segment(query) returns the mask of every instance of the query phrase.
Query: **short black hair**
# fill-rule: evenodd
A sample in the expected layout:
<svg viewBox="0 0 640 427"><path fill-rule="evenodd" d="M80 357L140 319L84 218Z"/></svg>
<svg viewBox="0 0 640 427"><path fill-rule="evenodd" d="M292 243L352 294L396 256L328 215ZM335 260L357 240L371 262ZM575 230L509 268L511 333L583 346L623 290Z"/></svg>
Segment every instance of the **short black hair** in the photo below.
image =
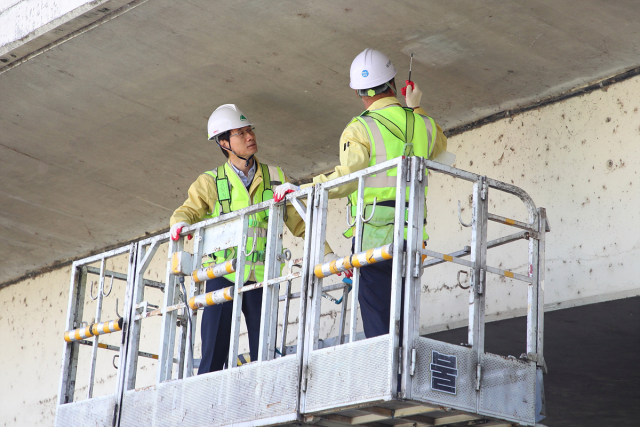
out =
<svg viewBox="0 0 640 427"><path fill-rule="evenodd" d="M221 133L216 136L216 140L221 150L228 160L229 156L228 150L224 149L220 144L221 141L225 141L230 142L230 134L231 130Z"/></svg>
<svg viewBox="0 0 640 427"><path fill-rule="evenodd" d="M393 94L393 90L389 86L395 87L395 78L393 78L387 82L375 87L366 89L358 89L358 95L362 97L364 96L369 97L378 95L387 91L391 91ZM374 90L374 95L369 95L369 90Z"/></svg>

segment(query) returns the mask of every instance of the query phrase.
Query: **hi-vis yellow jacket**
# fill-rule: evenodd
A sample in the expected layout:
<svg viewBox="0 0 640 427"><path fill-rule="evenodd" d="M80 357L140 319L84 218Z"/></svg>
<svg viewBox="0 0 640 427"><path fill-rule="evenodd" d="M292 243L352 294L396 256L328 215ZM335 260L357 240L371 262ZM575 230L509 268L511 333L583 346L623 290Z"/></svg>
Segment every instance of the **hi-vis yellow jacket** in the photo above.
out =
<svg viewBox="0 0 640 427"><path fill-rule="evenodd" d="M394 122L387 126L363 114L350 122L343 132L340 141L340 163L331 174L315 176L311 185L331 180L399 156L403 154L402 142L389 129L395 122L405 133L405 113L396 97L384 97L371 104L368 111L376 113L384 120ZM422 108L415 109L415 129L413 142L414 154L432 159L438 156L447 146L447 140L438 124L426 115ZM374 217L363 229L362 249L367 249L391 243L395 208L378 205ZM395 199L395 182L392 178L396 171L392 170L386 173L390 176L369 178L370 182L365 189L365 216L369 215L373 198L377 196L378 202ZM349 197L352 203L352 210L355 210L355 193L357 186L357 181L329 191L329 198ZM351 237L354 229L350 229L345 232L345 237ZM424 239L429 237L424 233Z"/></svg>
<svg viewBox="0 0 640 427"><path fill-rule="evenodd" d="M221 211L215 177L218 172L217 168L211 171L203 173L189 188L187 200L173 214L170 220L170 225L180 222L191 224L220 215ZM273 193L265 190L262 164L254 157L256 164L255 176L247 190L229 162L224 165L224 171L228 180L231 193L231 201L230 210L234 211L273 198ZM244 281L262 281L264 270L264 238L258 238L255 252L246 263ZM303 238L305 231L305 223L292 205L288 204L285 223L294 236ZM268 166L272 188L288 180L279 167ZM253 236L260 235L260 229L266 228L266 222L263 214L256 216L251 223ZM222 251L214 255L216 264L234 256L234 251L228 251L225 255ZM225 276L228 280L234 281L235 274ZM252 242L250 237L247 246L247 250L251 250ZM333 251L325 244L325 254Z"/></svg>

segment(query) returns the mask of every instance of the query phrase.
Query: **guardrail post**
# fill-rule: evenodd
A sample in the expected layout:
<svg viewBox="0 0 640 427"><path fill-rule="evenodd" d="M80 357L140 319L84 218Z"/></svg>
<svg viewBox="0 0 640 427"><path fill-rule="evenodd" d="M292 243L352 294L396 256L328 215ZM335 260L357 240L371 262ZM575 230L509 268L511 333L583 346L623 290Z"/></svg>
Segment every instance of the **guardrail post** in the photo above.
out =
<svg viewBox="0 0 640 427"><path fill-rule="evenodd" d="M399 181L396 199L396 221L398 234L394 243L394 253L397 246L400 251L398 258L398 266L402 267L402 257L404 226L405 222L404 213L405 197L399 193L406 193L400 188L402 184L409 185L409 201L407 221L407 232L404 275L404 311L401 315L403 319L403 334L401 338L402 354L401 383L400 398L411 399L412 375L410 371L412 351L415 347L414 340L419 335L420 323L420 287L422 270L421 266L425 199L424 193L427 182L426 168L421 157L412 157L407 164L409 168L409 181L405 179ZM396 333L400 332L398 327ZM396 259L394 254L394 264Z"/></svg>
<svg viewBox="0 0 640 427"><path fill-rule="evenodd" d="M177 315L177 310L166 312L167 307L175 304L175 291L177 283L177 277L171 273L171 262L172 254L183 249L183 237L177 241L169 240L167 265L163 306L162 308L163 312L161 323L160 348L159 353L157 377L157 384L171 379L173 365Z"/></svg>
<svg viewBox="0 0 640 427"><path fill-rule="evenodd" d="M66 331L79 327L79 323L82 320L87 277L88 273L86 267L78 267L74 262L72 269L66 325ZM63 353L63 359L61 369L61 377L59 385L58 401L58 405L60 405L73 402L74 397L78 360L79 346L79 342L64 342Z"/></svg>
<svg viewBox="0 0 640 427"><path fill-rule="evenodd" d="M477 358L477 363L480 363L484 350L485 326L484 328L485 314L486 272L488 197L488 186L485 177L481 177L473 186L473 211L471 245L471 260L473 267L470 281L471 285L469 291L469 319L468 342L472 347ZM478 392L478 405L480 397Z"/></svg>
<svg viewBox="0 0 640 427"><path fill-rule="evenodd" d="M238 367L237 366L239 335L241 321L243 294L239 292L244 285L244 280L246 257L246 245L248 233L248 224L249 218L245 213L241 217L241 224L242 230L238 237L237 250L236 252L237 256L234 291L234 299L230 302L233 306L232 312L231 333L230 337L229 356L227 364L227 369Z"/></svg>
<svg viewBox="0 0 640 427"><path fill-rule="evenodd" d="M544 345L543 341L544 333L544 304L545 282L545 242L547 222L546 221L546 208L539 208L538 211L539 236L538 245L538 262L537 269L538 273L537 282L538 293L537 298L537 338L536 336L537 347L536 351L537 355L537 362L539 366L543 366L545 364L544 360L543 349Z"/></svg>
<svg viewBox="0 0 640 427"><path fill-rule="evenodd" d="M273 360L276 346L276 341L277 321L279 301L279 284L263 286L262 311L259 339L258 361ZM272 204L269 209L269 215L265 253L264 281L278 277L280 273L280 262L276 257L282 253L282 245L283 223L284 218L283 211L283 206Z"/></svg>
<svg viewBox="0 0 640 427"><path fill-rule="evenodd" d="M127 376L129 371L128 366L129 336L132 330L131 325L133 318L131 307L131 302L134 295L134 288L136 272L138 245L134 243L130 243L125 296L123 315L123 326L119 353L120 367L118 371L116 398L116 406L114 409L114 420L113 425L119 425L119 421L121 413L123 394L125 390Z"/></svg>
<svg viewBox="0 0 640 427"><path fill-rule="evenodd" d="M97 300L96 308L95 323L100 323L101 319L102 306L104 295L104 286L105 264L106 261L104 255L101 260ZM93 341L89 374L89 381L87 395L87 400L92 398L95 375L95 371L97 359L97 353L99 341L99 336L93 336Z"/></svg>
<svg viewBox="0 0 640 427"><path fill-rule="evenodd" d="M191 322L187 319L187 325L185 353L184 370L182 377L187 378L193 376L193 371L194 359L193 354L196 331L197 319L197 310L191 310L190 307L185 307L185 317L191 318ZM193 271L197 270L201 268L203 253L203 240L204 228L198 228L195 232L194 238L193 259ZM187 289L188 295L186 296L187 302L192 297L200 293L199 290L202 286L190 279L190 285Z"/></svg>

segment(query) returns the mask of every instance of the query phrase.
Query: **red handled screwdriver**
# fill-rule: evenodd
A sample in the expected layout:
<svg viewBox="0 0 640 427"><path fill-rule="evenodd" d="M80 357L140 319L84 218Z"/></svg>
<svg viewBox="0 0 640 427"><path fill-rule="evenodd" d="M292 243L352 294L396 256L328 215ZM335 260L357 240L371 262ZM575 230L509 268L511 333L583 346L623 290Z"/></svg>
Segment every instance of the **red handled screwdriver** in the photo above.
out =
<svg viewBox="0 0 640 427"><path fill-rule="evenodd" d="M411 71L412 65L413 53L412 52L410 57L410 61L409 76L407 81L406 79L406 86L401 89L401 92L403 96L406 96L407 85L408 87L409 85L413 88L411 89L415 89L414 83L411 80Z"/></svg>

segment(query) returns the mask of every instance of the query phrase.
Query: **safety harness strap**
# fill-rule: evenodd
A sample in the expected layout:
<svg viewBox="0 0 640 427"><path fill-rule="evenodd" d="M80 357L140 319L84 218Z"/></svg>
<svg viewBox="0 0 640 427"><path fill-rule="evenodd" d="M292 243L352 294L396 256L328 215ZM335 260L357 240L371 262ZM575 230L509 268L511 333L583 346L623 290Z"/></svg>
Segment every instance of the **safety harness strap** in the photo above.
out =
<svg viewBox="0 0 640 427"><path fill-rule="evenodd" d="M231 189L229 181L223 164L217 168L216 186L218 194L218 199L221 208L222 214L226 214L231 212Z"/></svg>
<svg viewBox="0 0 640 427"><path fill-rule="evenodd" d="M405 125L406 124L405 132L403 133L399 126L379 113L369 111L365 111L361 116L367 116L374 119L383 126L397 138L404 142L404 147L403 154L405 157L409 157L413 155L413 145L412 143L414 131L415 116L412 109L404 109L406 117Z"/></svg>

